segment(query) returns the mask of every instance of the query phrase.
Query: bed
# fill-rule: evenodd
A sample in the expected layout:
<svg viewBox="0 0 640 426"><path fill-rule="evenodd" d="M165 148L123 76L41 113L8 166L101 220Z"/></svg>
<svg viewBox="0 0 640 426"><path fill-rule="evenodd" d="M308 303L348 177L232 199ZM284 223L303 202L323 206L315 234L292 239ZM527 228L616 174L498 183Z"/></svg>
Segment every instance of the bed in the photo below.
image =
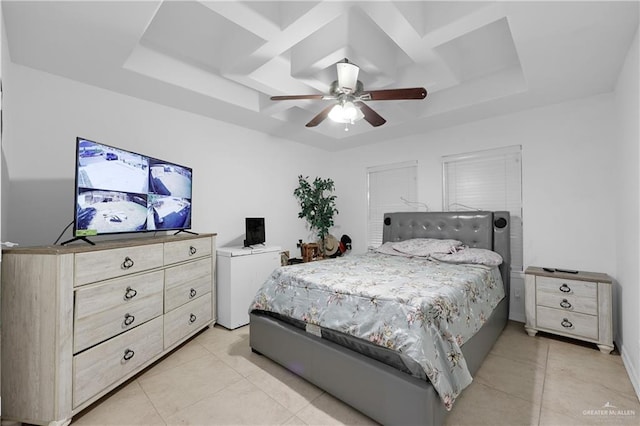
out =
<svg viewBox="0 0 640 426"><path fill-rule="evenodd" d="M342 329L336 330L318 325L308 318L295 318L286 311L274 312L264 308L259 301L261 289L254 302L250 314L250 343L252 350L273 360L382 424L399 424L434 425L443 424L447 409L440 380L432 383L426 375L422 377L406 354L411 350L403 348L398 352L376 342L359 339ZM462 361L471 376L476 372L508 321L509 301L510 246L509 240L510 218L508 212L475 211L471 212L411 212L387 213L384 218L383 243L409 241L417 238L454 239L469 247L492 250L500 255L503 261L497 273L503 295L492 310L486 314L478 331L461 342ZM330 266L338 268L340 261L326 260L320 262L325 270ZM284 274L289 267L283 267L273 273ZM322 270L318 264L315 269Z"/></svg>

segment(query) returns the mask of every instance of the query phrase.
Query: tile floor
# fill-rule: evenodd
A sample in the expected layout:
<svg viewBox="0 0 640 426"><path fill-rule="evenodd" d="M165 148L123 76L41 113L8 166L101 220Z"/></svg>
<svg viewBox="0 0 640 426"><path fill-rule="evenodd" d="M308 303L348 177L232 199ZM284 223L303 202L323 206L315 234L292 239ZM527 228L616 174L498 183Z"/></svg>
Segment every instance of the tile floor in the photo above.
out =
<svg viewBox="0 0 640 426"><path fill-rule="evenodd" d="M205 425L274 424L295 425L371 424L375 422L312 385L249 349L249 326L232 331L217 326L203 332L174 352L73 419L72 425ZM640 424L640 404L618 354L604 355L593 347L573 341L568 342L549 335L527 336L521 323L510 322L476 375L474 382L465 390L447 418L447 425L579 425Z"/></svg>

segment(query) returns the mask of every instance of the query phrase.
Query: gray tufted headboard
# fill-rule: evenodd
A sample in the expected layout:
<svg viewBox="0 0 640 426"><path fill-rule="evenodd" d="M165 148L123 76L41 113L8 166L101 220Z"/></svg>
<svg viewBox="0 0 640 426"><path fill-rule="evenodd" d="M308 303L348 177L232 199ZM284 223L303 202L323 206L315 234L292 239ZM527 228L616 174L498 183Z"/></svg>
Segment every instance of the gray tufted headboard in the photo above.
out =
<svg viewBox="0 0 640 426"><path fill-rule="evenodd" d="M421 238L456 239L471 247L484 248L492 250L500 254L504 260L500 268L507 296L509 296L510 280L510 212L470 211L468 212L406 212L388 213L384 214L383 242L394 241L401 241L413 238Z"/></svg>

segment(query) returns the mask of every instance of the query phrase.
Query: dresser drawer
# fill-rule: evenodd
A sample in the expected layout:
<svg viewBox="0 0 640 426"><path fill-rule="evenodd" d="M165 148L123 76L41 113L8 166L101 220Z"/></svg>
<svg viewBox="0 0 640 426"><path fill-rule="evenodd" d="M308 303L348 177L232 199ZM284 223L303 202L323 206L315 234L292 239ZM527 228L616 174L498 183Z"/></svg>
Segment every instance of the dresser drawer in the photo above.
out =
<svg viewBox="0 0 640 426"><path fill-rule="evenodd" d="M81 318L122 306L127 306L140 299L148 297L157 293L162 293L164 282L164 271L161 270L147 273L139 274L128 277L114 279L109 281L81 288L75 290L75 310L74 318L77 320Z"/></svg>
<svg viewBox="0 0 640 426"><path fill-rule="evenodd" d="M597 304L597 298L593 297L583 297L572 295L563 295L547 292L537 292L537 305L561 310L562 311L575 312L593 315L597 315L598 311Z"/></svg>
<svg viewBox="0 0 640 426"><path fill-rule="evenodd" d="M597 297L597 283L577 280L571 280L558 278L544 277L537 277L536 282L536 291L538 295L541 293L550 293L560 295L573 295L578 297L595 298Z"/></svg>
<svg viewBox="0 0 640 426"><path fill-rule="evenodd" d="M598 340L598 318L597 316L559 310L542 306L537 306L537 327L562 333L570 336L574 336L578 338L585 338L594 340Z"/></svg>
<svg viewBox="0 0 640 426"><path fill-rule="evenodd" d="M157 271L137 275L130 277L111 280L98 285L90 285L82 287L75 292L74 326L74 354L163 314L163 285L164 271Z"/></svg>
<svg viewBox="0 0 640 426"><path fill-rule="evenodd" d="M190 239L186 240L169 242L164 244L164 260L166 265L177 263L188 260L211 255L212 251L212 241L210 237L202 237L204 238Z"/></svg>
<svg viewBox="0 0 640 426"><path fill-rule="evenodd" d="M89 283L127 275L163 266L163 244L153 244L151 245L127 247L109 250L79 253L75 254L75 287Z"/></svg>
<svg viewBox="0 0 640 426"><path fill-rule="evenodd" d="M165 312L168 312L212 290L212 262L211 258L205 258L200 260L174 267L168 268L165 273Z"/></svg>
<svg viewBox="0 0 640 426"><path fill-rule="evenodd" d="M212 294L208 293L164 315L164 347L169 348L186 336L197 330L202 326L210 322L212 318Z"/></svg>
<svg viewBox="0 0 640 426"><path fill-rule="evenodd" d="M163 321L161 316L131 330L73 357L73 406L76 407L106 388L129 374L148 361L163 351Z"/></svg>

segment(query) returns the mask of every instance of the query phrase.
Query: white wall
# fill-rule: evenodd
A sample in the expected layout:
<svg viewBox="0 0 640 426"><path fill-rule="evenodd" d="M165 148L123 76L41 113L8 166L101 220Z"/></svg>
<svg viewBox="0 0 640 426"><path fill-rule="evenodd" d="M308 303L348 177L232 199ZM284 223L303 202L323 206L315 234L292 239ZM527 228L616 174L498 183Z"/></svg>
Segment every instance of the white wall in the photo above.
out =
<svg viewBox="0 0 640 426"><path fill-rule="evenodd" d="M266 220L267 243L280 246L298 255L297 239L307 239L308 234L304 220L296 218L299 208L292 193L299 174L312 175L323 172L328 153L214 120L101 89L14 64L5 64L4 131L3 151L6 164L5 177L9 179L8 194L4 194L3 214L8 225L2 229L3 238L25 245L51 244L72 220L75 158L75 137L79 136L192 167L194 171L194 193L193 230L199 232L217 232L219 246L244 237L244 218L248 216L264 216Z"/></svg>
<svg viewBox="0 0 640 426"><path fill-rule="evenodd" d="M616 296L619 308L616 316L619 324L617 339L625 365L638 395L640 396L640 308L640 225L640 137L639 124L640 110L639 105L640 93L638 77L640 73L639 64L639 48L638 33L636 33L634 41L629 51L615 89L616 133L617 151L614 175L618 184L614 188L617 208L615 219L617 223L617 276L619 292Z"/></svg>
<svg viewBox="0 0 640 426"><path fill-rule="evenodd" d="M589 98L526 111L432 132L418 137L390 141L365 149L355 149L336 154L332 162L336 167L334 174L340 198L352 201L349 209L343 209L336 223L354 239L354 250L363 252L366 248L366 167L418 159L418 201L426 203L431 210L440 210L442 206L442 156L513 145L522 145L523 187L524 266L548 266L604 272L615 276L616 268L614 223L615 203L613 191L617 184L613 174L614 158L612 133L613 125L613 95L602 95ZM521 280L513 280L511 318L524 321L524 304Z"/></svg>

